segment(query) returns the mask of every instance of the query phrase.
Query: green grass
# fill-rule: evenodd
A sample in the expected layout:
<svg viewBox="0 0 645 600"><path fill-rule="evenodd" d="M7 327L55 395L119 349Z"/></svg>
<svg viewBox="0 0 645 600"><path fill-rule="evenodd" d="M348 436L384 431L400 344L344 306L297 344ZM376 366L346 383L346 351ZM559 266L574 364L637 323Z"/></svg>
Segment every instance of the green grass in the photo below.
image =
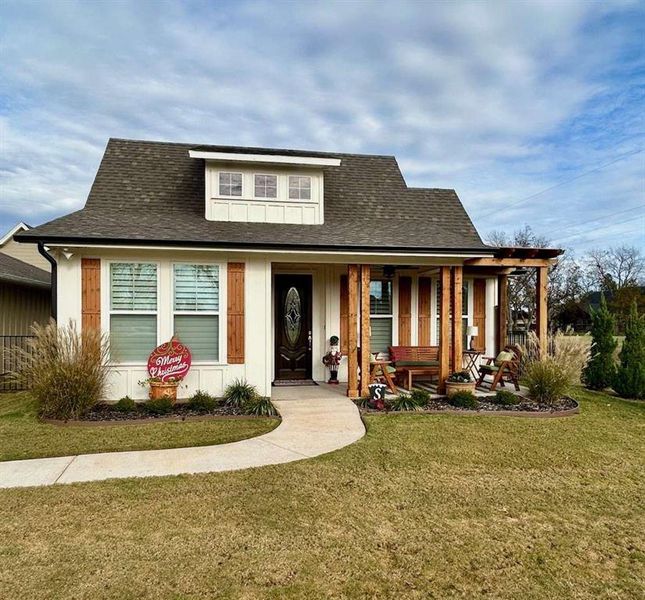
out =
<svg viewBox="0 0 645 600"><path fill-rule="evenodd" d="M0 461L112 451L155 449L227 443L263 434L271 430L280 422L276 419L254 418L155 423L151 422L131 425L120 424L84 425L70 425L62 426L38 422L34 403L28 393L0 394Z"/></svg>
<svg viewBox="0 0 645 600"><path fill-rule="evenodd" d="M371 598L640 599L644 595L645 469L644 405L580 391L581 415L558 419L408 414L367 417L368 435L354 445L325 456L286 465L219 474L116 481L0 491L0 597L51 599L158 598L162 599L241 598Z"/></svg>

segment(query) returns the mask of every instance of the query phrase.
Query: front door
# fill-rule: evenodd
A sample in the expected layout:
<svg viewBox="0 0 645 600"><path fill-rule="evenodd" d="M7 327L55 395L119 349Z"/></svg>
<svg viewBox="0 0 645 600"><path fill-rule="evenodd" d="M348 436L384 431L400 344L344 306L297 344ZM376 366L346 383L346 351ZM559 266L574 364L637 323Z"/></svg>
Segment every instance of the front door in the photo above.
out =
<svg viewBox="0 0 645 600"><path fill-rule="evenodd" d="M312 310L311 296L312 288L312 277L308 275L291 275L284 274L275 276L275 380L301 380L312 379Z"/></svg>

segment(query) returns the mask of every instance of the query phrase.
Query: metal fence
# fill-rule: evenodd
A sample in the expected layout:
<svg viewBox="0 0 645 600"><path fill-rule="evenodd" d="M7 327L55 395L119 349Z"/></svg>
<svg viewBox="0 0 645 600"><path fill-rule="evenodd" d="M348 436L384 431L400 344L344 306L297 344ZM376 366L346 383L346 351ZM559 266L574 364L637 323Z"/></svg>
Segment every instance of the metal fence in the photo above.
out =
<svg viewBox="0 0 645 600"><path fill-rule="evenodd" d="M20 349L31 353L31 346L29 342L35 336L27 335L11 335L9 336L0 336L0 392L5 391L17 391L29 388L28 382L20 383L14 380L10 375L13 372L21 371L21 356Z"/></svg>
<svg viewBox="0 0 645 600"><path fill-rule="evenodd" d="M527 332L522 330L518 330L512 331L507 332L507 345L517 345L525 347L527 342Z"/></svg>

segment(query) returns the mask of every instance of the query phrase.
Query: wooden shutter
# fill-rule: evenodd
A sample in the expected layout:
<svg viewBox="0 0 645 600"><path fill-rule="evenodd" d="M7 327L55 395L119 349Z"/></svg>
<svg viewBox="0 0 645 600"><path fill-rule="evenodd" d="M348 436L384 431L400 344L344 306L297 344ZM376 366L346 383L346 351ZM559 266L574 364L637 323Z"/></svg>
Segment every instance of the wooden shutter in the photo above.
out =
<svg viewBox="0 0 645 600"><path fill-rule="evenodd" d="M340 349L344 356L348 354L349 313L349 294L348 279L347 275L341 275L340 280L340 331L339 335L340 339Z"/></svg>
<svg viewBox="0 0 645 600"><path fill-rule="evenodd" d="M432 292L431 279L427 277L420 277L418 281L418 346L430 346L432 321L431 316L431 296Z"/></svg>
<svg viewBox="0 0 645 600"><path fill-rule="evenodd" d="M411 327L412 323L411 304L411 277L404 276L399 278L399 304L398 308L399 318L399 345L404 346L411 346Z"/></svg>
<svg viewBox="0 0 645 600"><path fill-rule="evenodd" d="M100 287L100 259L92 258L81 258L81 281L82 291L81 324L82 330L91 329L100 329L101 298Z"/></svg>
<svg viewBox="0 0 645 600"><path fill-rule="evenodd" d="M231 364L243 364L245 360L245 263L228 263L227 272L227 362Z"/></svg>
<svg viewBox="0 0 645 600"><path fill-rule="evenodd" d="M473 325L478 327L478 336L473 338L473 348L481 352L485 352L486 304L486 280L480 278L474 280L473 311Z"/></svg>

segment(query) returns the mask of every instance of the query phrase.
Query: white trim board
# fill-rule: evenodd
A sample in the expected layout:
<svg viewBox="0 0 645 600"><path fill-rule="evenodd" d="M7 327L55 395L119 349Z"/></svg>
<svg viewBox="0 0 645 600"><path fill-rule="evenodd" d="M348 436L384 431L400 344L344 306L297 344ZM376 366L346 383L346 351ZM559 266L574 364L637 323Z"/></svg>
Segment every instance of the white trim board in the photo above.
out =
<svg viewBox="0 0 645 600"><path fill-rule="evenodd" d="M193 158L217 161L246 162L276 164L306 165L311 166L340 166L342 159L301 156L273 155L239 153L217 152L199 151L189 150L189 156Z"/></svg>

